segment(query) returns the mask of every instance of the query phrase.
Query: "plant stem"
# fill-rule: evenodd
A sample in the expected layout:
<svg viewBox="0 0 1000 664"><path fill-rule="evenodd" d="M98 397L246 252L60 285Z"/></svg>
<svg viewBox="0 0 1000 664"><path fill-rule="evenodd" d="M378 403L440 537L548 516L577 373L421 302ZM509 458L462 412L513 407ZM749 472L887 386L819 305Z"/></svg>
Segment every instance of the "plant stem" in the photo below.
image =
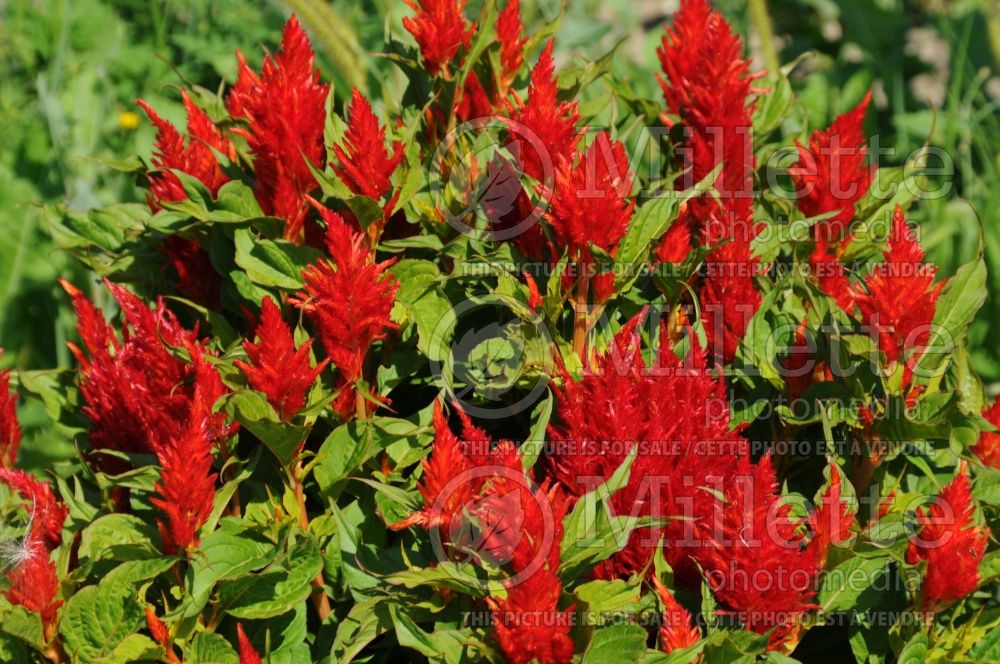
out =
<svg viewBox="0 0 1000 664"><path fill-rule="evenodd" d="M367 410L367 401L360 388L356 388L355 392L356 396L355 403L355 413L356 419L362 420L363 419L367 419L368 415Z"/></svg>
<svg viewBox="0 0 1000 664"><path fill-rule="evenodd" d="M587 363L586 352L586 340L588 328L588 318L589 284L590 278L588 265L578 264L579 271L574 308L574 320L572 344L573 350L580 358L585 367Z"/></svg>
<svg viewBox="0 0 1000 664"><path fill-rule="evenodd" d="M751 21L758 36L765 66L769 72L776 73L780 68L780 62L775 43L772 20L767 7L766 0L748 0L748 9Z"/></svg>
<svg viewBox="0 0 1000 664"><path fill-rule="evenodd" d="M304 489L302 481L302 466L300 460L288 474L290 479L299 514L299 524L304 531L309 529L309 520L305 502ZM312 599L316 610L321 622L325 622L331 611L329 600L325 593L325 585L321 571L312 579L311 584L313 588Z"/></svg>

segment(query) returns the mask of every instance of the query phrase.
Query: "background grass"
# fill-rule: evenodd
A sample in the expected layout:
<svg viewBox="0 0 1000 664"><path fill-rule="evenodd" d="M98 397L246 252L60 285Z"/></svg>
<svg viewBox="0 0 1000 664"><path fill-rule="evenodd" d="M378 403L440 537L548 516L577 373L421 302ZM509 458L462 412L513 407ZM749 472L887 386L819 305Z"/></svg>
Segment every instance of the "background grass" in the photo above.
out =
<svg viewBox="0 0 1000 664"><path fill-rule="evenodd" d="M74 318L55 280L61 275L82 284L86 278L78 268L50 247L39 202L64 204L78 211L115 202L144 200L132 181L102 165L100 159L150 153L154 131L133 101L141 96L179 125L184 120L175 85L197 83L212 89L235 76L234 50L240 48L252 62L277 43L285 16L293 7L314 36L324 73L333 80L339 101L354 83L376 96L402 83L390 64L362 53L381 50L386 32L402 36L401 18L411 12L401 1L297 0L262 2L233 0L0 0L0 201L0 345L7 349L0 364L28 369L70 365L64 342L73 335ZM769 48L759 40L761 21L752 22L746 3L723 0L716 4L745 36L759 69L770 56L786 63L807 54L792 77L813 126L823 125L858 101L866 89L874 88L877 119L869 118L869 131L879 133L882 146L898 150L890 165L925 142L940 147L954 158L953 194L943 199L919 201L911 215L921 223L928 256L948 275L974 254L981 222L985 229L991 295L970 333L975 365L994 392L1000 385L1000 139L1000 20L989 0L904 2L897 0L775 0L749 3L768 10L776 39ZM675 3L639 0L570 2L559 33L558 53L563 62L579 55L595 59L621 41L612 72L629 81L635 91L658 100L655 48ZM25 403L22 410L26 434L25 453L40 463L73 450L48 426L39 403ZM558 1L521 2L527 24L538 25L559 15Z"/></svg>

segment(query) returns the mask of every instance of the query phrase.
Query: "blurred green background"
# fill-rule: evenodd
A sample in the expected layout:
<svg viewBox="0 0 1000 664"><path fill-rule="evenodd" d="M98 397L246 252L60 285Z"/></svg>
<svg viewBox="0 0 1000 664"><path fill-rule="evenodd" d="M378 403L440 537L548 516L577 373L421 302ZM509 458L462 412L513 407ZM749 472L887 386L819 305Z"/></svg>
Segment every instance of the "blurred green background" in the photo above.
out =
<svg viewBox="0 0 1000 664"><path fill-rule="evenodd" d="M154 130L133 102L141 96L177 124L184 123L176 85L194 83L213 89L235 77L234 49L242 49L252 62L277 44L286 15L295 9L313 36L323 68L341 100L354 83L378 97L380 88L400 83L388 62L362 53L382 50L385 34L404 35L399 21L411 12L401 1L299 0L260 2L239 0L0 0L0 279L0 345L6 349L1 365L29 369L69 365L65 342L73 333L72 313L55 280L61 275L81 283L85 278L79 268L50 247L41 203L64 203L77 211L118 201L143 201L143 193L127 178L102 165L101 160L151 152ZM1000 179L1000 16L993 0L903 2L899 0L752 0L748 3L725 0L715 3L746 37L757 68L807 55L792 76L813 126L823 126L873 88L876 113L869 113L868 130L880 134L880 145L898 151L886 164L901 164L907 153L926 142L941 148L954 158L953 194L944 199L919 201L911 216L921 223L928 255L947 275L975 253L980 219L986 230L991 296L970 333L975 365L995 393L1000 374ZM568 2L556 45L563 62L578 54L595 59L621 41L614 74L628 79L635 91L658 101L656 49L664 21L677 9L677 1L579 0ZM27 403L22 409L28 450L57 457L69 442L55 442L39 404ZM528 30L560 14L559 1L521 2ZM466 11L473 17L478 3L473 0ZM770 25L775 39L764 39Z"/></svg>

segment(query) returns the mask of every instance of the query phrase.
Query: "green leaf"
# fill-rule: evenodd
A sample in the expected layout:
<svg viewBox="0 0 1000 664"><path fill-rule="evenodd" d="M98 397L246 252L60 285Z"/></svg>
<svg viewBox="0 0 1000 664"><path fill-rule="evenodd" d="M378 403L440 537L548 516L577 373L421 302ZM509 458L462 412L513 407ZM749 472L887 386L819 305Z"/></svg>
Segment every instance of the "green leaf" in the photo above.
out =
<svg viewBox="0 0 1000 664"><path fill-rule="evenodd" d="M597 629L594 633L590 643L581 660L581 664L617 664L621 662L638 661L641 655L646 651L647 632L641 626L625 623Z"/></svg>
<svg viewBox="0 0 1000 664"><path fill-rule="evenodd" d="M822 585L817 599L823 610L829 612L855 609L863 610L877 604L879 593L874 590L887 573L889 560L887 556L868 557L854 556L836 567L824 576Z"/></svg>
<svg viewBox="0 0 1000 664"><path fill-rule="evenodd" d="M523 467L527 472L534 466L545 444L547 427L553 410L553 399L551 391L547 389L546 396L536 409L533 415L534 422L527 438L519 448Z"/></svg>
<svg viewBox="0 0 1000 664"><path fill-rule="evenodd" d="M896 664L922 664L927 660L928 648L928 642L926 634L920 631L909 640L900 653Z"/></svg>
<svg viewBox="0 0 1000 664"><path fill-rule="evenodd" d="M638 575L627 581L621 579L609 580L595 580L579 585L572 593L587 606L587 611L594 614L605 614L618 613L630 608L637 608L635 603L639 600L641 589L641 579Z"/></svg>
<svg viewBox="0 0 1000 664"><path fill-rule="evenodd" d="M954 355L956 346L965 338L969 325L985 301L987 295L986 282L987 273L985 263L981 257L971 262L961 266L953 277L948 280L936 304L931 333L927 343L927 348L917 362L914 374L919 384L925 384L942 370Z"/></svg>
<svg viewBox="0 0 1000 664"><path fill-rule="evenodd" d="M376 597L356 603L338 626L331 652L331 660L343 664L348 664L356 658L371 641L392 628L393 623L390 609L385 597Z"/></svg>
<svg viewBox="0 0 1000 664"><path fill-rule="evenodd" d="M304 269L323 255L312 247L298 246L283 240L268 240L255 237L249 229L240 228L235 231L234 236L236 251L234 260L246 273L250 281L260 286L296 290L302 288L303 282L301 274Z"/></svg>
<svg viewBox="0 0 1000 664"><path fill-rule="evenodd" d="M157 556L158 552L152 543L159 539L155 530L137 517L127 514L108 514L100 517L86 527L81 534L79 555L82 560L96 561L106 557L121 560L132 560Z"/></svg>
<svg viewBox="0 0 1000 664"><path fill-rule="evenodd" d="M62 610L59 626L60 633L67 652L77 660L88 661L97 661L112 654L126 638L145 624L145 612L128 585L103 582L99 585L88 586L79 590L69 598Z"/></svg>
<svg viewBox="0 0 1000 664"><path fill-rule="evenodd" d="M250 390L242 390L230 396L229 401L240 424L260 439L285 467L290 464L300 443L305 439L309 432L309 428L282 421L263 393Z"/></svg>
<svg viewBox="0 0 1000 664"><path fill-rule="evenodd" d="M239 664L239 656L230 644L220 635L207 632L200 632L192 639L185 652L185 662L192 664Z"/></svg>
<svg viewBox="0 0 1000 664"><path fill-rule="evenodd" d="M268 567L261 573L222 583L219 588L219 606L235 618L252 620L270 618L286 613L307 599L312 591L311 582L323 568L318 543L312 537L306 537L296 545L286 560Z"/></svg>

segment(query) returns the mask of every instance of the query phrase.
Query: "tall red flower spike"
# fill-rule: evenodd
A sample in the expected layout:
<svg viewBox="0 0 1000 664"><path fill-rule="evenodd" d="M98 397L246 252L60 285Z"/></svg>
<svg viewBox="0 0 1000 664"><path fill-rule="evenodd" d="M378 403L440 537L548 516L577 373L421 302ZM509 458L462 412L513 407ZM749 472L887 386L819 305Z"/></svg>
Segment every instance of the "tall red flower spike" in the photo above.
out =
<svg viewBox="0 0 1000 664"><path fill-rule="evenodd" d="M985 431L980 434L980 438L972 451L984 464L993 468L1000 469L1000 432ZM992 405L983 412L983 417L996 427L1000 428L1000 394Z"/></svg>
<svg viewBox="0 0 1000 664"><path fill-rule="evenodd" d="M221 286L221 279L212 264L208 252L195 241L175 235L167 237L161 249L167 260L167 264L176 274L176 289L197 303L210 308L217 308L220 300Z"/></svg>
<svg viewBox="0 0 1000 664"><path fill-rule="evenodd" d="M183 328L161 300L152 311L136 296L120 286L105 282L122 309L124 320L120 341L99 310L77 289L63 280L62 285L72 297L78 320L78 329L86 351L70 343L70 348L80 365L80 387L86 404L83 410L91 423L89 438L92 447L129 453L155 454L186 430L191 417L195 392L196 367L182 360L172 349L196 347L196 334ZM209 416L211 429L218 440L230 434L224 413ZM109 471L121 472L128 469L120 460L108 457L99 461ZM220 397L225 391L216 371L213 388Z"/></svg>
<svg viewBox="0 0 1000 664"><path fill-rule="evenodd" d="M853 313L854 309L854 294L848 276L847 270L825 239L818 237L813 251L810 257L810 271L820 289L835 300L837 304L846 312Z"/></svg>
<svg viewBox="0 0 1000 664"><path fill-rule="evenodd" d="M673 594L655 574L652 578L656 592L664 608L659 634L662 651L668 653L691 646L698 642L701 637L701 631L693 625L691 615L684 607L679 604Z"/></svg>
<svg viewBox="0 0 1000 664"><path fill-rule="evenodd" d="M922 589L922 610L938 611L974 592L980 582L979 569L989 536L989 530L974 523L975 506L971 492L967 466L963 460L956 478L945 487L927 511L918 511L919 531L907 548L907 563L914 564L922 560L927 560L927 570Z"/></svg>
<svg viewBox="0 0 1000 664"><path fill-rule="evenodd" d="M934 266L923 263L924 255L914 232L907 224L901 208L897 205L893 214L892 225L883 262L873 268L864 280L865 292L856 292L855 297L863 322L877 335L879 347L890 363L900 359L907 350L916 349L918 357L929 337L937 299L944 285L943 281L934 286L936 271Z"/></svg>
<svg viewBox="0 0 1000 664"><path fill-rule="evenodd" d="M573 657L574 645L569 633L574 617L571 609L558 610L558 602L562 587L554 570L539 570L525 580L507 589L507 598L490 597L487 601L493 613L493 636L509 664L528 664L532 662L543 664L569 664Z"/></svg>
<svg viewBox="0 0 1000 664"><path fill-rule="evenodd" d="M197 530L208 520L213 508L216 473L212 472L214 441L218 434L214 429L212 408L219 395L218 374L193 344L189 348L195 368L192 408L186 428L159 448L157 454L161 467L160 481L154 487L161 497L150 500L166 514L167 521L159 524L165 547L169 553L188 550L198 544Z"/></svg>
<svg viewBox="0 0 1000 664"><path fill-rule="evenodd" d="M524 47L528 40L523 34L523 25L520 13L519 0L508 0L503 10L499 13L496 24L497 35L501 46L500 59L501 68L500 77L500 88L504 93L514 81L523 64Z"/></svg>
<svg viewBox="0 0 1000 664"><path fill-rule="evenodd" d="M318 186L309 165L322 170L325 159L324 133L329 86L320 82L320 71L314 67L314 53L305 32L293 14L284 28L281 50L273 57L265 57L259 77L238 53L240 64L239 78L227 97L227 106L233 118L246 118L249 126L235 131L246 138L253 156L256 180L255 195L264 213L286 219L284 236L288 239L300 243L304 240L303 232L309 208L307 197Z"/></svg>
<svg viewBox="0 0 1000 664"><path fill-rule="evenodd" d="M556 392L556 416L547 428L551 448L547 458L552 474L571 496L579 497L594 487L583 478L609 478L625 460L633 443L638 445L628 484L610 498L614 514L667 519L664 528L636 529L623 549L596 567L594 573L597 578L624 578L645 569L660 541L665 540L664 553L679 582L687 586L698 582L699 574L691 558L697 554L698 546L687 546L694 522L714 516L716 499L710 489L721 490L722 478L728 476L747 451L745 441L730 427L729 412L722 380L709 374L703 350L696 350L683 363L664 342L656 358L647 366L641 358L639 325L645 313L638 314L620 331L607 351L597 358L595 367L576 382L568 377Z"/></svg>
<svg viewBox="0 0 1000 664"><path fill-rule="evenodd" d="M576 126L580 119L576 102L562 102L558 100L558 91L552 55L554 40L549 40L531 72L527 102L518 106L511 115L511 141L522 171L547 186L552 187L551 180L560 164L565 161L570 162L580 137Z"/></svg>
<svg viewBox="0 0 1000 664"><path fill-rule="evenodd" d="M830 482L818 499L815 507L808 520L813 536L809 546L815 547L818 551L820 568L825 567L829 544L840 545L851 539L851 528L858 506L846 500L842 493L842 485L841 472L836 464L829 464Z"/></svg>
<svg viewBox="0 0 1000 664"><path fill-rule="evenodd" d="M460 48L468 49L475 30L475 25L468 23L463 14L466 0L405 0L407 5L415 11L415 16L403 18L403 27L413 35L420 49L425 70L432 76L448 75L451 70L449 66L455 58Z"/></svg>
<svg viewBox="0 0 1000 664"><path fill-rule="evenodd" d="M702 317L709 344L715 355L727 363L733 360L751 319L759 307L762 299L754 284L754 277L759 271L759 262L752 254L749 241L735 236L728 242L712 252L706 260L707 273L701 293Z"/></svg>
<svg viewBox="0 0 1000 664"><path fill-rule="evenodd" d="M358 90L354 88L351 101L347 108L347 129L340 144L336 144L332 148L337 161L331 165L336 174L353 193L367 196L380 202L392 187L390 179L403 157L403 147L401 142L393 143L390 153L385 144L385 127L380 125L367 99Z"/></svg>
<svg viewBox="0 0 1000 664"><path fill-rule="evenodd" d="M782 500L769 452L755 466L744 456L740 468L727 478L723 492L725 502L717 501L715 518L705 524L701 537L707 537L711 543L699 559L716 598L750 630L762 634L774 628L769 647L776 648L795 634L797 618L818 606L811 601L815 595L815 584L820 568L818 547L803 547L804 534L799 522L791 517L791 505ZM762 587L761 578L767 579L766 587Z"/></svg>
<svg viewBox="0 0 1000 664"><path fill-rule="evenodd" d="M384 338L389 330L397 327L389 318L399 284L395 277L386 271L393 261L375 262L367 247L364 235L353 231L336 213L317 205L326 226L326 243L332 261L321 260L302 271L306 289L290 301L302 309L315 325L328 356L349 383L357 383L362 377L364 360L372 344Z"/></svg>
<svg viewBox="0 0 1000 664"><path fill-rule="evenodd" d="M263 664L260 656L251 644L250 640L243 629L241 624L237 623L237 632L239 655L239 664Z"/></svg>
<svg viewBox="0 0 1000 664"><path fill-rule="evenodd" d="M16 407L17 394L10 389L10 370L0 371L0 468L13 468L16 462L21 439L21 427L17 418ZM4 352L0 348L0 358Z"/></svg>
<svg viewBox="0 0 1000 664"><path fill-rule="evenodd" d="M68 513L67 507L56 498L49 483L35 479L32 475L18 469L0 469L0 481L18 493L20 497L30 503L30 518L31 527L26 539L44 546L47 552L55 549L62 542L62 528Z"/></svg>
<svg viewBox="0 0 1000 664"><path fill-rule="evenodd" d="M244 340L243 346L250 362L236 360L235 364L242 370L252 388L265 394L269 402L283 420L288 420L300 411L304 405L308 391L329 360L320 361L316 367L310 367L310 350L312 339L307 340L296 350L291 330L282 318L280 309L273 299L265 297L262 302L262 311L256 332L259 341L255 345L250 339Z"/></svg>
<svg viewBox="0 0 1000 664"><path fill-rule="evenodd" d="M50 559L49 553L41 543L30 539L24 543L24 549L19 555L19 561L13 569L6 574L10 587L2 593L11 604L22 606L29 611L39 615L43 623L44 635L46 640L54 635L57 613L62 604L57 598L59 590L59 581L54 563Z"/></svg>
<svg viewBox="0 0 1000 664"><path fill-rule="evenodd" d="M816 238L836 247L846 236L856 212L855 205L868 191L874 172L867 163L866 137L862 128L866 111L871 100L870 91L854 109L836 118L828 129L812 133L808 148L798 143L800 159L789 171L800 197L797 206L808 218L826 213L835 213L832 217L818 222L814 226Z"/></svg>
<svg viewBox="0 0 1000 664"><path fill-rule="evenodd" d="M230 179L222 172L212 148L232 159L236 155L230 141L205 113L191 99L186 90L181 91L187 115L187 127L188 137L186 141L173 124L159 116L145 101L139 99L136 103L144 109L157 129L153 166L158 168L179 170L198 179L213 195ZM160 203L166 201L175 202L185 200L187 196L177 176L168 170L149 175L151 196L147 200L154 211L160 209Z"/></svg>

